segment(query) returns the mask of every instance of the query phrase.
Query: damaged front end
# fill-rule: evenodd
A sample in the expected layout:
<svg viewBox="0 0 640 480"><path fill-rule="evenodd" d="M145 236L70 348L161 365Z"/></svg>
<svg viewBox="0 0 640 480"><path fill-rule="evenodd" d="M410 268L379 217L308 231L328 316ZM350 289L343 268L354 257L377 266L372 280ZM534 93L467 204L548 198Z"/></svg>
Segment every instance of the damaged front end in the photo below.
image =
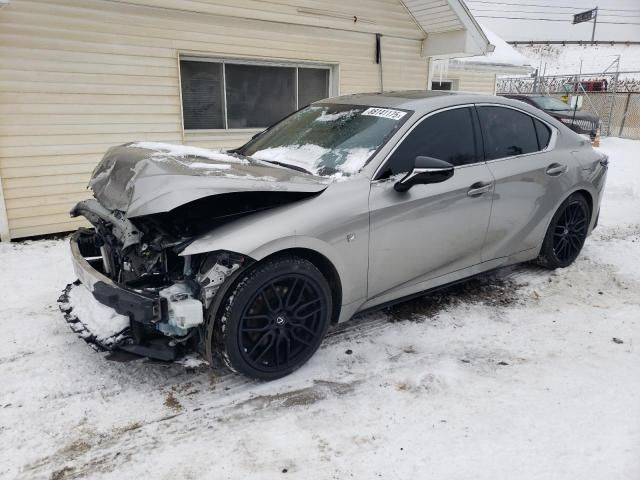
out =
<svg viewBox="0 0 640 480"><path fill-rule="evenodd" d="M173 360L184 350L203 350L202 342L206 311L220 287L233 273L252 262L249 258L230 252L217 252L196 256L180 256L179 252L188 242L178 238L167 238L166 233L154 232L149 223L142 220L136 225L119 213L108 211L95 200L88 200L79 203L72 211L73 216L82 215L90 221L94 229L81 228L71 237L71 247L74 269L81 283L90 290L97 301L130 318L130 332L116 347L132 353L163 360Z"/></svg>
<svg viewBox="0 0 640 480"><path fill-rule="evenodd" d="M206 314L220 288L235 273L252 263L252 258L237 253L220 251L190 256L181 254L188 244L202 235L239 218L316 195L328 187L324 179L226 152L214 152L197 148L142 142L110 148L95 170L89 183L95 198L79 202L71 211L71 217L84 216L94 228L81 228L72 236L71 245L74 268L79 279L99 302L130 318L130 336L117 346L132 353L172 361L184 347L204 351Z"/></svg>

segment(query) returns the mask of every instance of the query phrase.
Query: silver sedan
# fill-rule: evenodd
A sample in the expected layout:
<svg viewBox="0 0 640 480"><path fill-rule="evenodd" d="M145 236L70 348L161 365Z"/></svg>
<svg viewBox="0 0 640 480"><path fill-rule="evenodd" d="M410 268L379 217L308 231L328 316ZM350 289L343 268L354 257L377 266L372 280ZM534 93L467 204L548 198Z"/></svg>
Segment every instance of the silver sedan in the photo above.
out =
<svg viewBox="0 0 640 480"><path fill-rule="evenodd" d="M362 311L379 307L492 269L533 260L552 269L573 263L597 221L609 159L591 148L590 142L542 111L520 102L499 97L419 91L343 96L314 103L275 124L238 149L225 152L147 142L132 143L110 149L96 169L90 183L95 198L78 203L71 214L85 216L94 228L78 230L71 239L76 274L98 301L131 318L130 334L116 346L133 353L170 359L196 348L209 361L260 379L278 379L304 364L316 351L329 327Z"/></svg>

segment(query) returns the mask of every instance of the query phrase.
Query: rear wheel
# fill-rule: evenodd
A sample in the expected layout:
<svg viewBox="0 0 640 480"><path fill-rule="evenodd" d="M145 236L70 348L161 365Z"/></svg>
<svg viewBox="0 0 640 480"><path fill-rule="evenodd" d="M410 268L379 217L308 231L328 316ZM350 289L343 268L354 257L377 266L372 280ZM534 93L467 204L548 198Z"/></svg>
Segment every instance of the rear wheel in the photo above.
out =
<svg viewBox="0 0 640 480"><path fill-rule="evenodd" d="M317 350L330 324L332 298L328 283L320 271L308 261L297 257L286 256L269 260L258 266L241 279L226 301L217 323L214 348L221 354L226 365L233 370L257 379L275 379L287 375L305 363Z"/></svg>
<svg viewBox="0 0 640 480"><path fill-rule="evenodd" d="M586 239L591 216L589 205L582 194L573 194L561 205L552 220L544 240L540 255L537 263L550 268L560 268L568 266L575 261L583 246Z"/></svg>

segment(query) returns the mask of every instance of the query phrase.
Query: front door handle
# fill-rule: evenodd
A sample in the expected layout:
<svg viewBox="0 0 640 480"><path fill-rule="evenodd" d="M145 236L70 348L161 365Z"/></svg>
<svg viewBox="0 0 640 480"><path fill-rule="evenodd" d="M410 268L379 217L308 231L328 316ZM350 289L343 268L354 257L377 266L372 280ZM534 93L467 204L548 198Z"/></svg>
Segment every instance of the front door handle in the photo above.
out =
<svg viewBox="0 0 640 480"><path fill-rule="evenodd" d="M476 182L468 188L467 195L470 197L477 197L492 190L492 182Z"/></svg>
<svg viewBox="0 0 640 480"><path fill-rule="evenodd" d="M559 176L561 175L567 171L567 167L566 165L562 165L558 163L552 163L552 164L548 166L546 170L546 174L552 176Z"/></svg>

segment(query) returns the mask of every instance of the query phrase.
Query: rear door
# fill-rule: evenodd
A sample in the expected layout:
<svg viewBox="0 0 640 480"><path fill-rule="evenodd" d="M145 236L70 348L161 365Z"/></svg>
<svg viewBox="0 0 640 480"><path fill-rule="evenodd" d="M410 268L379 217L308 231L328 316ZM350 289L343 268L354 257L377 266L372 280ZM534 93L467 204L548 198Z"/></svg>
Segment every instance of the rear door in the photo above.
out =
<svg viewBox="0 0 640 480"><path fill-rule="evenodd" d="M546 230L546 226L555 206L570 187L567 172L572 160L570 155L563 156L552 150L556 135L555 128L527 113L512 107L496 105L477 105L477 110L482 129L487 165L495 179L494 194L491 217L482 256L484 261L512 255L539 247Z"/></svg>
<svg viewBox="0 0 640 480"><path fill-rule="evenodd" d="M368 290L370 298L399 287L405 288L435 277L479 263L490 215L493 178L482 158L479 126L472 106L459 106L431 114L418 121L411 131L403 138L381 168L372 183L370 195L370 234ZM394 190L394 183L404 174L412 169L416 156L429 156L455 164L454 175L445 182L413 186L409 191L401 193Z"/></svg>

